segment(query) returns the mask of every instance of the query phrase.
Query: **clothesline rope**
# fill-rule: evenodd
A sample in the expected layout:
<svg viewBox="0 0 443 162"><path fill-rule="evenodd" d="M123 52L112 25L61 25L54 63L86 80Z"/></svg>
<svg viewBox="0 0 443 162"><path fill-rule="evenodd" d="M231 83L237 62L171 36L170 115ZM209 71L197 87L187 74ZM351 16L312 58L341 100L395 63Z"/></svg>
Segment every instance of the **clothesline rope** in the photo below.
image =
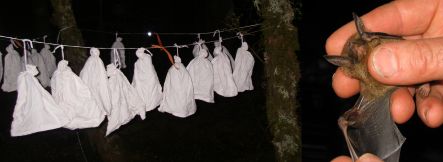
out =
<svg viewBox="0 0 443 162"><path fill-rule="evenodd" d="M22 41L25 40L29 42L40 44L46 44L54 46L62 46L72 48L82 48L87 49L91 48L104 49L134 49L132 50L138 49L138 47L136 48L116 48L98 47L100 48L89 46L70 45L68 45L55 43L51 43L39 41L33 40L35 41L31 41L28 39L23 39L9 36L1 35L0 34L0 38L3 38L13 40L18 40ZM251 35L251 34L266 30L272 27L267 27L259 30L254 31L245 33L242 35ZM198 45L198 43L192 43L188 44L180 45L181 46L187 46ZM232 36L234 37L230 37L222 39L221 40L227 40L231 39L238 38L238 36ZM165 48L174 48L177 46L171 45L169 46L162 46ZM203 43L207 44L205 43L211 43L219 41L220 40L212 40L214 41L209 41ZM155 47L144 47L147 49L152 49ZM211 32L212 34L215 32Z"/></svg>

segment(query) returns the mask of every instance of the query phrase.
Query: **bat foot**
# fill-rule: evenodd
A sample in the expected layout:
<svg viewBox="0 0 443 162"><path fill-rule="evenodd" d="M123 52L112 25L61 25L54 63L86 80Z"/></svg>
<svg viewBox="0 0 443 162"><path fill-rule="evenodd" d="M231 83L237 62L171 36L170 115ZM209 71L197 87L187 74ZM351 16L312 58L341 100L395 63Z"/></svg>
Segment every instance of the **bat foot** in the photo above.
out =
<svg viewBox="0 0 443 162"><path fill-rule="evenodd" d="M430 83L426 83L421 85L417 88L417 94L422 97L427 97L429 94L431 89L430 88Z"/></svg>

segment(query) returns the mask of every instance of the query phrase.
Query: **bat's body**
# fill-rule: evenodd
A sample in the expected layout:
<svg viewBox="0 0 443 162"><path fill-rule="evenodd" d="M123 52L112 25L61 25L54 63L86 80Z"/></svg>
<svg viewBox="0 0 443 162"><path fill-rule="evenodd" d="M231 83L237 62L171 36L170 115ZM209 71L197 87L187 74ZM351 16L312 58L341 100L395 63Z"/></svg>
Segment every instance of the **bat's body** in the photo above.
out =
<svg viewBox="0 0 443 162"><path fill-rule="evenodd" d="M365 31L363 23L358 16L354 15L354 19L358 33L350 38L344 47L343 52L340 56L326 56L326 59L333 64L339 66L347 76L360 80L360 96L355 106L346 112L339 118L338 123L344 135L351 156L354 162L360 156L365 153L371 153L376 155L381 158L386 162L399 162L400 150L405 138L401 135L390 114L390 96L397 87L385 85L375 80L369 73L367 69L368 56L372 52L374 48L383 43L403 40L403 38L383 33ZM425 85L420 88L419 93L427 96L429 85Z"/></svg>

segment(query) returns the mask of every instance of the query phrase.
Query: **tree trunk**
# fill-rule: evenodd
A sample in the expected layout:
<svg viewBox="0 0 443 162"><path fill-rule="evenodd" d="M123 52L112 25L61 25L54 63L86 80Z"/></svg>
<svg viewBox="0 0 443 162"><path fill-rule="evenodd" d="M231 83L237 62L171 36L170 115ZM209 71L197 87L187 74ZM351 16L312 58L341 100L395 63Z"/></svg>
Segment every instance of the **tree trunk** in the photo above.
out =
<svg viewBox="0 0 443 162"><path fill-rule="evenodd" d="M275 148L277 161L282 162L301 162L301 131L297 109L299 104L296 99L297 87L300 76L299 64L297 59L296 52L298 48L297 28L292 24L294 17L294 10L289 0L261 0L259 9L263 20L262 26L264 38L264 45L265 71L267 80L266 95L266 104L267 114L270 130L273 136L272 142Z"/></svg>
<svg viewBox="0 0 443 162"><path fill-rule="evenodd" d="M77 26L74 14L72 10L71 0L51 0L51 3L54 10L52 18L52 22L60 29L66 29L60 32L61 40L61 44L77 45L82 46L84 45L83 38L81 33ZM70 66L74 72L78 74L83 66L86 59L86 49L80 48L70 48L66 47L64 51L65 55L65 59L70 62Z"/></svg>

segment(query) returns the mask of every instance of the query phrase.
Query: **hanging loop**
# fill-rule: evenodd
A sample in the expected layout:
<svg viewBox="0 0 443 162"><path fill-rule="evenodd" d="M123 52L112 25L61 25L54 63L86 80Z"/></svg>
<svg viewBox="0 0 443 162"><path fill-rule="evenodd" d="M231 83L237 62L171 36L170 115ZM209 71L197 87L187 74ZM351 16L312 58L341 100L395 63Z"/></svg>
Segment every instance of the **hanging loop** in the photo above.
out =
<svg viewBox="0 0 443 162"><path fill-rule="evenodd" d="M144 49L147 53L148 52L149 55L152 56L153 56L153 53L147 49L146 48Z"/></svg>
<svg viewBox="0 0 443 162"><path fill-rule="evenodd" d="M28 54L27 56L27 51L26 46L27 48L27 42L32 49L33 47L33 45L31 40L27 39L23 39L22 42L23 42L23 46L24 52L23 51L25 65L25 69L26 71L27 60Z"/></svg>
<svg viewBox="0 0 443 162"><path fill-rule="evenodd" d="M241 44L242 43L244 42L243 36L245 36L240 32L238 32L237 35L238 35L240 40L241 40Z"/></svg>
<svg viewBox="0 0 443 162"><path fill-rule="evenodd" d="M214 38L217 33L218 33L219 40L220 44L222 42L222 38L220 32L220 30L215 30L213 36Z"/></svg>
<svg viewBox="0 0 443 162"><path fill-rule="evenodd" d="M60 48L62 56L62 60L65 60L64 53L64 45L60 45L55 48L54 49L52 52L52 53L56 53L54 52L59 48Z"/></svg>
<svg viewBox="0 0 443 162"><path fill-rule="evenodd" d="M43 37L43 41L46 45L46 41L47 35L44 35Z"/></svg>
<svg viewBox="0 0 443 162"><path fill-rule="evenodd" d="M201 39L201 34L199 33L197 33L197 37L200 42Z"/></svg>

